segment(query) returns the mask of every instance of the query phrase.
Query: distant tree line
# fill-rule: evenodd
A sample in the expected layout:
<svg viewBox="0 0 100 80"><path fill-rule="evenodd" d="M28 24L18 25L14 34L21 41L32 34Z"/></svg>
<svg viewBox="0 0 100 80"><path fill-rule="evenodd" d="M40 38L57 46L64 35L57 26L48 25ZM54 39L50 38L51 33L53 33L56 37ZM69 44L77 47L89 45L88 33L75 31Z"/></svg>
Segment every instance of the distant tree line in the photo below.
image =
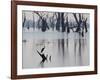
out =
<svg viewBox="0 0 100 80"><path fill-rule="evenodd" d="M68 13L60 12L51 12L53 13L38 11L34 11L32 12L33 16L33 19L31 20L27 20L26 16L28 16L24 13L23 17L23 21L22 25L23 27L27 27L28 30L30 27L33 27L34 30L36 28L42 31L43 32L44 32L50 29L53 31L55 30L59 32L65 32L70 33L71 29L73 32L81 32L82 34L82 36L84 36L84 32L87 32L88 30L88 25L87 21L88 17L84 17L84 14L82 13L69 13L73 15L72 16L74 20L74 22L70 21L69 22L69 18ZM38 18L34 17L37 15ZM35 20L36 19L38 20Z"/></svg>

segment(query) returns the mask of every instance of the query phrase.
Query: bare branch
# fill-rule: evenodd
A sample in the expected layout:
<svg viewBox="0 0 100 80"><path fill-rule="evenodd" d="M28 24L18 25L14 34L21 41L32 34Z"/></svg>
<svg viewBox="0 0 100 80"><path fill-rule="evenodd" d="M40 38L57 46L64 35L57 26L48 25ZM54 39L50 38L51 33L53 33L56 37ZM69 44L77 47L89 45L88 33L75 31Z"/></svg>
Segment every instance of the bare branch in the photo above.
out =
<svg viewBox="0 0 100 80"><path fill-rule="evenodd" d="M75 19L77 24L79 24L79 22L77 18L76 13L73 13L73 15Z"/></svg>

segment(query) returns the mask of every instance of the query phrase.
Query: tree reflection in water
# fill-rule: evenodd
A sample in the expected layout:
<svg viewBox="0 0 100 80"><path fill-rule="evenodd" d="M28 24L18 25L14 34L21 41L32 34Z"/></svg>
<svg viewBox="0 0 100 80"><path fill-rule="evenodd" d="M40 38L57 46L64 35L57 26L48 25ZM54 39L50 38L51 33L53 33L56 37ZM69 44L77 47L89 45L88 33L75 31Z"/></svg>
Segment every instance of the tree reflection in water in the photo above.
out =
<svg viewBox="0 0 100 80"><path fill-rule="evenodd" d="M53 67L58 67L73 66L84 66L89 65L89 48L88 48L89 46L88 39L79 37L80 38L64 38L64 34L63 36L63 40L62 38L60 39L61 38L57 39L30 39L26 41L28 42L23 42L23 54L24 52L23 59L23 68L38 68ZM47 60L43 60L38 54L36 50L42 51L40 50L44 47L42 46L45 46L44 52L43 50L44 55L48 55Z"/></svg>

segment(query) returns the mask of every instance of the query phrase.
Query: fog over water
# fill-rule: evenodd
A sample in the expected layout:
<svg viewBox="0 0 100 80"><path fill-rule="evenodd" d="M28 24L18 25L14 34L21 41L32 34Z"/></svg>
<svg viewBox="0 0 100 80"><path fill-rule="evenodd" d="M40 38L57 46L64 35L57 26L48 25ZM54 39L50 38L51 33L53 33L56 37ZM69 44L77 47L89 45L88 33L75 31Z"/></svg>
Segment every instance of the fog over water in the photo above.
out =
<svg viewBox="0 0 100 80"><path fill-rule="evenodd" d="M78 33L72 32L68 34L65 31L64 33L60 32L49 32L51 31L41 32L37 31L33 32L29 31L31 32L24 32L23 30L23 37L22 46L23 50L21 51L23 51L22 58L23 68L39 68L56 67L61 67L78 66L85 66L89 65L89 40L88 36L89 38L89 33L87 33L86 32L85 37L80 37L82 36ZM44 48L43 54L48 55L47 58L47 60L43 62L41 62L42 60L41 56L37 53L37 49L40 53L41 49L45 46L45 50Z"/></svg>

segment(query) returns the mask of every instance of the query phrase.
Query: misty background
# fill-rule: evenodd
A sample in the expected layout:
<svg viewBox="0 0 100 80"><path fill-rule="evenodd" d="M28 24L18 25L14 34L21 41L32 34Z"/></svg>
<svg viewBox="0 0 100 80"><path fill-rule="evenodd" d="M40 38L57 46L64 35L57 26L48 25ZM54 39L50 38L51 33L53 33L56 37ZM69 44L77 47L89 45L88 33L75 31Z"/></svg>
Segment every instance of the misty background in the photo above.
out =
<svg viewBox="0 0 100 80"><path fill-rule="evenodd" d="M23 35L22 40L22 46L23 50L22 55L22 67L25 68L39 68L56 67L81 66L85 66L89 65L89 20L89 14L85 13L79 13L55 12L37 11L22 11L22 32ZM41 52L40 55L41 54L44 54L45 58L42 58L39 54L37 51ZM42 50L43 50L42 53L41 51Z"/></svg>

